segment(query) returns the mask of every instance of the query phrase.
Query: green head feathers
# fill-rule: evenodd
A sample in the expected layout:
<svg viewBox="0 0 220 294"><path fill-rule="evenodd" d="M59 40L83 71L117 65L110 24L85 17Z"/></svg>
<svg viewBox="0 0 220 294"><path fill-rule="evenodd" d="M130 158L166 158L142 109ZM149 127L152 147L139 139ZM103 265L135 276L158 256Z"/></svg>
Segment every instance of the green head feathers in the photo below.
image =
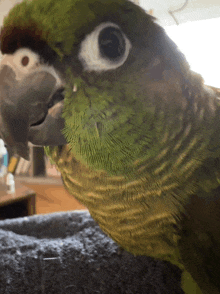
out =
<svg viewBox="0 0 220 294"><path fill-rule="evenodd" d="M130 24L131 28L140 17L140 9L135 8L133 4L125 0L119 0L115 1L109 0L100 1L88 0L31 0L24 0L22 3L18 4L11 10L9 14L4 20L4 29L2 33L2 38L9 38L16 30L17 38L21 35L22 31L26 34L29 30L29 34L42 41L44 41L57 53L61 56L71 54L72 50L75 45L78 45L84 35L90 31L91 25L98 24L108 16L108 17L112 16L117 18L126 10L128 14L132 14L133 22ZM126 15L124 15L122 22L126 22ZM5 50L3 46L2 50L4 54ZM20 46L19 42L17 42L17 46ZM132 6L132 10L128 7Z"/></svg>
<svg viewBox="0 0 220 294"><path fill-rule="evenodd" d="M162 129L161 121L154 122L154 107L144 101L144 93L136 89L137 84L135 79L129 81L126 77L122 77L118 82L114 80L114 88L111 82L97 76L95 86L88 87L87 83L80 78L76 79L72 77L72 82L67 89L65 97L65 105L63 115L65 119L66 125L64 133L72 149L73 153L78 160L98 170L104 170L111 174L128 174L132 173L135 167L133 164L138 158L146 159L149 155L147 150L152 148L153 143L157 142L156 138L157 134L150 131L153 122L155 128ZM72 88L77 84L77 92L73 93ZM158 152L156 147L153 152Z"/></svg>

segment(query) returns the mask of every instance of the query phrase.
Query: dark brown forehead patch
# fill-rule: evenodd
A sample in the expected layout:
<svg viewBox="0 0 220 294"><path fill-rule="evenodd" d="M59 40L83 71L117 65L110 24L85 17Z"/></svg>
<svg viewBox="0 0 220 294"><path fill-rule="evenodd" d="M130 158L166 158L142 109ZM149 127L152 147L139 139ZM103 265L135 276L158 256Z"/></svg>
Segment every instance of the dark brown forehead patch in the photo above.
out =
<svg viewBox="0 0 220 294"><path fill-rule="evenodd" d="M28 48L34 51L39 54L44 59L49 63L52 63L55 57L56 57L56 53L46 44L46 41L42 40L41 35L42 35L40 31L37 31L36 27L32 24L31 26L24 28L20 27L8 26L4 27L1 31L0 38L0 43L2 54L12 54L18 49L24 47L24 48Z"/></svg>

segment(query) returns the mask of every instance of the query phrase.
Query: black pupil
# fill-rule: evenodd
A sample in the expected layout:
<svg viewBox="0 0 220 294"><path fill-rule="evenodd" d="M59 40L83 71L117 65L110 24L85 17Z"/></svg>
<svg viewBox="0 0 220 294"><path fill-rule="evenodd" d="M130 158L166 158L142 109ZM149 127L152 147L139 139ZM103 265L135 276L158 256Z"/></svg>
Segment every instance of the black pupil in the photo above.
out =
<svg viewBox="0 0 220 294"><path fill-rule="evenodd" d="M120 30L114 27L108 27L104 29L100 32L98 43L99 41L100 52L103 57L107 57L112 60L114 61L119 59L124 55L125 51L125 41L123 36Z"/></svg>

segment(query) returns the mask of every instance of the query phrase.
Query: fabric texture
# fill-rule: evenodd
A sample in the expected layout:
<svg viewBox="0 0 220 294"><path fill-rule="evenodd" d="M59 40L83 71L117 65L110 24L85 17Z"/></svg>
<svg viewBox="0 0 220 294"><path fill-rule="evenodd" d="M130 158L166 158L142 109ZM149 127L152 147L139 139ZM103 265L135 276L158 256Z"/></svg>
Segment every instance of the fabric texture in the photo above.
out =
<svg viewBox="0 0 220 294"><path fill-rule="evenodd" d="M90 294L97 293L106 294L110 293L114 294L121 293L132 294L136 293L157 294L183 294L180 285L180 279L181 271L176 267L166 262L159 261L145 256L134 256L118 247L116 243L103 233L87 211L75 211L34 216L0 221L0 294L7 294L53 294L73 294Z"/></svg>

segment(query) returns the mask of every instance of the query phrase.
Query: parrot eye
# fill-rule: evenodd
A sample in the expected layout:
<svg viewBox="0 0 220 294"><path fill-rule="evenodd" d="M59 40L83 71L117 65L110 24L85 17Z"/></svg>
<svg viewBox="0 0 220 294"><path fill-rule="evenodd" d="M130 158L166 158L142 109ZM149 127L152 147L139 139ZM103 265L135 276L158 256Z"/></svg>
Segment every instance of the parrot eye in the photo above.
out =
<svg viewBox="0 0 220 294"><path fill-rule="evenodd" d="M29 49L25 48L20 48L22 49L18 49L13 55L13 62L17 68L18 68L23 71L25 71L29 70L35 66L40 62L40 58L38 54L35 53Z"/></svg>
<svg viewBox="0 0 220 294"><path fill-rule="evenodd" d="M103 23L98 26L89 34L85 38L82 42L80 48L78 57L81 62L85 71L95 71L99 72L104 71L115 69L124 64L127 59L129 52L131 48L131 43L125 35L121 30L119 26L110 22L106 22L108 23Z"/></svg>
<svg viewBox="0 0 220 294"><path fill-rule="evenodd" d="M125 47L126 45L125 40L120 30L116 28L112 27L107 27L100 32L98 41L101 55L110 59L111 60L117 60L123 56L125 52Z"/></svg>

